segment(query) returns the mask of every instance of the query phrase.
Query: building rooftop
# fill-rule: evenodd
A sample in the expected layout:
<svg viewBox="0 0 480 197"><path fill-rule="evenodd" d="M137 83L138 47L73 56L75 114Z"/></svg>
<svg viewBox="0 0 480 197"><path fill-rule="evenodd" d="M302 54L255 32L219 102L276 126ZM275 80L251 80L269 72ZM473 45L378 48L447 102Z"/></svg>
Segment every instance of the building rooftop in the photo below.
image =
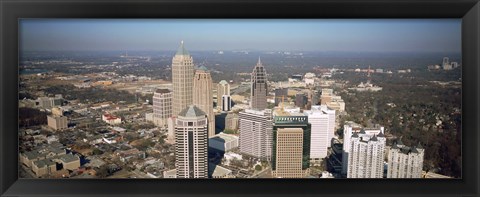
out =
<svg viewBox="0 0 480 197"><path fill-rule="evenodd" d="M196 69L196 70L207 71L209 71L208 68L205 67L205 66L201 66L197 68Z"/></svg>
<svg viewBox="0 0 480 197"><path fill-rule="evenodd" d="M56 165L56 163L48 159L44 159L42 160L34 161L34 166L35 164L38 168L42 168L47 166Z"/></svg>
<svg viewBox="0 0 480 197"><path fill-rule="evenodd" d="M228 84L228 82L224 80L221 80L219 83L219 84L226 85Z"/></svg>
<svg viewBox="0 0 480 197"><path fill-rule="evenodd" d="M172 92L168 89L158 89L154 92L157 93L163 93L161 94L165 93L169 93Z"/></svg>
<svg viewBox="0 0 480 197"><path fill-rule="evenodd" d="M182 40L180 45L175 55L181 55L188 56L190 55L186 49L185 49L183 40Z"/></svg>
<svg viewBox="0 0 480 197"><path fill-rule="evenodd" d="M59 159L64 162L68 163L78 160L80 160L78 156L71 154L67 154L59 156Z"/></svg>
<svg viewBox="0 0 480 197"><path fill-rule="evenodd" d="M170 170L164 171L164 177L168 177L175 176L176 178L176 169L174 169Z"/></svg>
<svg viewBox="0 0 480 197"><path fill-rule="evenodd" d="M210 175L211 173L212 177L223 177L231 173L232 173L232 171L221 166L210 163L209 162L208 169Z"/></svg>
<svg viewBox="0 0 480 197"><path fill-rule="evenodd" d="M218 134L217 134L209 139L210 140L215 140L228 142L231 141L238 140L238 136L227 134L226 134L222 132Z"/></svg>
<svg viewBox="0 0 480 197"><path fill-rule="evenodd" d="M194 105L190 105L190 106L182 110L179 114L179 116L188 117L195 117L204 116L206 115L205 112L204 112L196 106Z"/></svg>

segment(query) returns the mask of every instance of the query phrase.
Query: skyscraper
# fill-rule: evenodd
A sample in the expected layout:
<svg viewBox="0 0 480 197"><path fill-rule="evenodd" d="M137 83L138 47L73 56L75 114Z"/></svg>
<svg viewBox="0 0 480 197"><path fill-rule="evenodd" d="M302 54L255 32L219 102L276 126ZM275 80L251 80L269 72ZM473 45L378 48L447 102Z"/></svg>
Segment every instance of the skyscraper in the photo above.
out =
<svg viewBox="0 0 480 197"><path fill-rule="evenodd" d="M193 84L194 70L193 59L185 48L182 40L181 44L172 60L172 72L173 94L172 115L174 116L179 115L180 111L192 104L193 104Z"/></svg>
<svg viewBox="0 0 480 197"><path fill-rule="evenodd" d="M223 111L227 111L226 112L231 110L231 99L230 95L223 95L222 98L222 106L221 110Z"/></svg>
<svg viewBox="0 0 480 197"><path fill-rule="evenodd" d="M211 137L215 135L215 116L213 112L213 101L212 84L212 80L210 72L203 66L196 70L195 75L193 81L193 104L195 105L207 114L208 122L208 136Z"/></svg>
<svg viewBox="0 0 480 197"><path fill-rule="evenodd" d="M303 150L303 142L304 132L302 128L279 128L276 130L275 157L275 167L274 176L280 178L300 178L304 177L304 171L302 170Z"/></svg>
<svg viewBox="0 0 480 197"><path fill-rule="evenodd" d="M399 141L393 144L388 153L388 163L387 178L421 178L423 165L424 155L424 150L420 143L416 146L409 147L404 145Z"/></svg>
<svg viewBox="0 0 480 197"><path fill-rule="evenodd" d="M154 125L162 127L166 127L168 124L167 120L172 116L172 94L170 90L166 89L157 89L154 94L153 97L153 115Z"/></svg>
<svg viewBox="0 0 480 197"><path fill-rule="evenodd" d="M225 95L230 95L230 86L228 82L224 80L223 80L219 82L217 86L217 107L218 109L222 109L222 96Z"/></svg>
<svg viewBox="0 0 480 197"><path fill-rule="evenodd" d="M346 121L344 125L344 131L343 135L344 139L343 143L342 162L342 173L343 175L347 175L348 167L350 161L349 160L351 145L352 134L357 133L361 133L359 132L365 133L371 136L375 135L379 135L380 133L384 133L384 127L378 126L380 127L370 128L364 128L360 125L354 122L350 121Z"/></svg>
<svg viewBox="0 0 480 197"><path fill-rule="evenodd" d="M267 80L266 71L261 62L260 58L259 58L257 63L253 70L251 77L251 108L253 109L262 110L267 108L267 98L266 98L268 93L267 88Z"/></svg>
<svg viewBox="0 0 480 197"><path fill-rule="evenodd" d="M373 134L373 135L366 134L365 130L361 130L360 132L352 134L350 142L350 148L348 157L348 165L347 178L383 178L384 166L384 159L386 139L382 132L378 135Z"/></svg>
<svg viewBox="0 0 480 197"><path fill-rule="evenodd" d="M176 140L175 149L175 162L177 178L208 178L208 134L207 127L208 121L205 113L197 107L193 105L191 105L180 112L176 120L175 135Z"/></svg>
<svg viewBox="0 0 480 197"><path fill-rule="evenodd" d="M308 121L308 117L299 113L291 113L280 110L279 111L275 111L274 116L272 149L272 172L274 177L291 178L300 178L305 176L305 170L310 166L310 138L311 126Z"/></svg>
<svg viewBox="0 0 480 197"><path fill-rule="evenodd" d="M239 117L240 143L239 147L241 152L258 158L269 160L271 159L272 147L272 125L271 110L268 109L260 111L258 110L247 109L244 111L239 113Z"/></svg>
<svg viewBox="0 0 480 197"><path fill-rule="evenodd" d="M304 114L308 116L308 121L311 125L310 154L311 159L316 162L323 158L327 157L327 150L329 146L330 148L331 142L332 137L333 139L335 124L335 110L328 109L326 105L321 105L323 106L313 105L309 111L305 110Z"/></svg>

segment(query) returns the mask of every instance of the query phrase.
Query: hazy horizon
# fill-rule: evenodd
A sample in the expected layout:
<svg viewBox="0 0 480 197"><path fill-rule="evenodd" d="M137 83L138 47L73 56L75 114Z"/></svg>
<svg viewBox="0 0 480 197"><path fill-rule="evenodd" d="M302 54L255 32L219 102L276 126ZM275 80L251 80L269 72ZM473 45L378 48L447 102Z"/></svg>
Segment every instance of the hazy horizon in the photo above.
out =
<svg viewBox="0 0 480 197"><path fill-rule="evenodd" d="M461 19L288 19L264 19L260 20L240 19L21 19L19 23L20 27L20 48L22 52L48 51L173 51L177 49L182 39L188 51L221 51L244 50L261 52L265 51L316 52L353 52L402 53L415 52L438 53L461 53Z"/></svg>

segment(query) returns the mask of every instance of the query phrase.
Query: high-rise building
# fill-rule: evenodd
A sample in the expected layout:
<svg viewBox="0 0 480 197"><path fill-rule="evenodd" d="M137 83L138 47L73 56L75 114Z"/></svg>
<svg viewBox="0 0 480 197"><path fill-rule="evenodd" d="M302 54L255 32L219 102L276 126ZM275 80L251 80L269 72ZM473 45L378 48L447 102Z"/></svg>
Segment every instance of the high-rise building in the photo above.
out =
<svg viewBox="0 0 480 197"><path fill-rule="evenodd" d="M167 119L167 136L166 141L171 144L174 144L175 142L175 131L176 117L173 116Z"/></svg>
<svg viewBox="0 0 480 197"><path fill-rule="evenodd" d="M215 116L213 112L213 99L212 84L212 80L210 72L203 66L196 70L193 82L193 104L195 105L207 114L208 122L208 136L211 137L215 135Z"/></svg>
<svg viewBox="0 0 480 197"><path fill-rule="evenodd" d="M240 147L240 152L259 158L267 160L271 160L272 148L272 125L271 110L268 109L260 111L258 110L247 109L244 111L239 113L239 117Z"/></svg>
<svg viewBox="0 0 480 197"><path fill-rule="evenodd" d="M218 109L222 109L222 96L225 95L230 95L230 86L228 82L224 80L223 80L219 82L217 86L217 107Z"/></svg>
<svg viewBox="0 0 480 197"><path fill-rule="evenodd" d="M195 106L191 105L180 112L176 120L175 135L176 142L175 147L175 158L176 174L177 178L208 178L208 133L207 129L208 121L206 115L202 110Z"/></svg>
<svg viewBox="0 0 480 197"><path fill-rule="evenodd" d="M274 177L291 178L300 178L305 176L305 170L310 166L310 138L311 126L308 122L308 117L299 113L290 113L282 110L279 110L274 113L272 152L272 172Z"/></svg>
<svg viewBox="0 0 480 197"><path fill-rule="evenodd" d="M168 124L167 120L172 116L172 93L170 90L166 89L158 89L154 92L153 99L153 120L155 125L161 127L166 127Z"/></svg>
<svg viewBox="0 0 480 197"><path fill-rule="evenodd" d="M231 99L230 95L223 95L222 98L222 111L226 111L226 112L231 110Z"/></svg>
<svg viewBox="0 0 480 197"><path fill-rule="evenodd" d="M313 105L309 111L305 110L304 113L308 117L308 121L311 125L310 153L310 158L315 162L319 161L327 156L327 150L331 145L331 141L334 135L335 121L335 110L328 109L326 105L321 105L323 106Z"/></svg>
<svg viewBox="0 0 480 197"><path fill-rule="evenodd" d="M424 158L424 149L420 143L416 146L409 147L404 145L401 141L397 141L399 142L393 144L393 146L389 149L388 154L388 163L387 178L421 178Z"/></svg>
<svg viewBox="0 0 480 197"><path fill-rule="evenodd" d="M304 177L304 171L302 170L303 150L303 142L304 132L302 128L278 128L275 133L275 167L274 176L281 178L300 178Z"/></svg>
<svg viewBox="0 0 480 197"><path fill-rule="evenodd" d="M275 90L275 106L278 106L280 102L286 102L288 99L288 88L280 88Z"/></svg>
<svg viewBox="0 0 480 197"><path fill-rule="evenodd" d="M181 110L193 104L193 84L194 70L193 59L185 48L182 40L181 44L172 60L172 78L173 88L172 115L175 116L179 114Z"/></svg>
<svg viewBox="0 0 480 197"><path fill-rule="evenodd" d="M368 134L363 129L357 133L353 133L350 140L350 148L348 157L348 161L347 178L383 178L384 172L384 157L385 151L386 139L382 132L377 135L375 134L372 135Z"/></svg>
<svg viewBox="0 0 480 197"><path fill-rule="evenodd" d="M267 108L267 93L268 95L267 86L267 78L266 71L259 58L257 63L253 70L252 74L251 75L251 108L254 109L258 110L262 110Z"/></svg>
<svg viewBox="0 0 480 197"><path fill-rule="evenodd" d="M234 113L228 113L225 118L225 129L227 129L237 131L239 127L239 118L238 114Z"/></svg>
<svg viewBox="0 0 480 197"><path fill-rule="evenodd" d="M380 135L380 133L384 133L384 127L366 128L364 128L360 125L354 122L350 121L346 121L344 125L343 140L342 164L342 169L341 173L344 175L347 175L348 168L349 162L349 158L351 146L351 139L353 134L363 132L367 134L372 136L375 135Z"/></svg>
<svg viewBox="0 0 480 197"><path fill-rule="evenodd" d="M305 108L305 104L306 106L308 99L307 101L307 96L303 93L297 93L295 97L295 106L302 108Z"/></svg>

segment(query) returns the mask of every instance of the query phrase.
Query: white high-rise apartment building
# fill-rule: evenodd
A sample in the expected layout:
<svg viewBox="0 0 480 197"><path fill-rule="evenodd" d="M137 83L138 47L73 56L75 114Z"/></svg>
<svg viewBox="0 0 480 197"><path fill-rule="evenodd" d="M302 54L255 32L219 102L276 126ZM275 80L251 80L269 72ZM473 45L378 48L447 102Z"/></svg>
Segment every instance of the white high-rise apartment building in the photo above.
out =
<svg viewBox="0 0 480 197"><path fill-rule="evenodd" d="M385 152L386 140L385 136L381 133L377 135L373 134L374 135L367 134L363 129L359 133L355 133L351 136L350 145L349 155L348 160L348 165L347 178L383 178L384 164L384 156Z"/></svg>
<svg viewBox="0 0 480 197"><path fill-rule="evenodd" d="M372 136L375 135L379 135L381 132L383 136L384 131L384 127L372 128L364 128L360 125L354 122L348 121L346 121L344 125L343 142L342 163L342 172L340 172L344 175L347 175L347 171L349 162L349 157L351 145L351 140L353 133L366 132L364 133Z"/></svg>
<svg viewBox="0 0 480 197"><path fill-rule="evenodd" d="M153 97L153 120L155 125L161 127L167 127L168 123L167 121L172 115L172 93L170 90L166 89L157 89L154 94Z"/></svg>
<svg viewBox="0 0 480 197"><path fill-rule="evenodd" d="M311 160L315 161L319 161L327 156L327 150L331 145L331 140L334 136L335 120L335 110L328 109L325 105L318 106L318 105L311 106L311 110L305 110L304 113L308 117L308 121L311 125L310 153Z"/></svg>
<svg viewBox="0 0 480 197"><path fill-rule="evenodd" d="M424 150L420 143L418 146L409 147L404 145L399 140L399 143L395 143L389 150L388 155L388 163L387 178L421 178L422 174L423 165L424 157Z"/></svg>
<svg viewBox="0 0 480 197"><path fill-rule="evenodd" d="M176 120L175 135L176 142L175 147L175 157L176 174L177 178L208 178L208 133L207 129L208 121L205 113L197 107L193 105L191 105L180 112Z"/></svg>
<svg viewBox="0 0 480 197"><path fill-rule="evenodd" d="M195 75L193 81L193 104L195 105L207 114L208 122L208 129L209 137L215 136L215 116L213 110L213 99L212 84L212 80L210 72L203 66L196 70Z"/></svg>
<svg viewBox="0 0 480 197"><path fill-rule="evenodd" d="M185 108L193 104L193 84L194 70L193 59L188 52L184 47L183 40L181 44L172 60L172 74L173 92L173 96L172 115L176 116Z"/></svg>
<svg viewBox="0 0 480 197"><path fill-rule="evenodd" d="M268 109L260 111L258 110L247 109L244 111L239 113L239 128L240 136L239 140L240 142L239 149L240 147L240 152L256 157L269 160L271 159L272 149L272 121L271 110Z"/></svg>

